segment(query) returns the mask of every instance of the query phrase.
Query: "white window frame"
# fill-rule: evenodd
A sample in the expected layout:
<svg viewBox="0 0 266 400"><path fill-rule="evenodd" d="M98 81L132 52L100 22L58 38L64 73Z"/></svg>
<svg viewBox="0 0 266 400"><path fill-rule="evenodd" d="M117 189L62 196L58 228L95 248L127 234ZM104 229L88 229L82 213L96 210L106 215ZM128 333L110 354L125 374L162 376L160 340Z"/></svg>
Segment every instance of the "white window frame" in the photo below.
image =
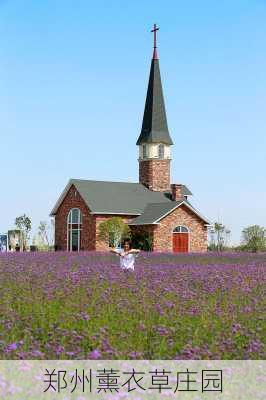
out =
<svg viewBox="0 0 266 400"><path fill-rule="evenodd" d="M185 226L183 225L179 225L175 227L173 231L173 233L189 233L189 229ZM183 229L181 228L185 228L186 230L185 232L181 230ZM179 228L179 231L175 231L175 229L176 229Z"/></svg>
<svg viewBox="0 0 266 400"><path fill-rule="evenodd" d="M82 214L80 209L78 208L73 208L69 211L67 219L67 250L71 252L73 251L72 245L72 235L73 231L77 231L78 233L78 247L77 251L80 251L80 243L82 219ZM78 210L78 222L74 222L73 224L72 219L73 211L76 211L74 210ZM73 229L72 226L73 225L78 225L78 228Z"/></svg>

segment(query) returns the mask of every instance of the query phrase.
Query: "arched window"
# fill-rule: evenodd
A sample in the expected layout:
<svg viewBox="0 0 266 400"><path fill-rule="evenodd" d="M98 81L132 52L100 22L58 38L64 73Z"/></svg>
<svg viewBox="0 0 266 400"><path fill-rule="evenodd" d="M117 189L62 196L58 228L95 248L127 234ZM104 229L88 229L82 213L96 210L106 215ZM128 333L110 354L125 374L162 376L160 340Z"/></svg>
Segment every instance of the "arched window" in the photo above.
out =
<svg viewBox="0 0 266 400"><path fill-rule="evenodd" d="M67 235L68 247L68 251L79 251L80 249L81 230L82 222L82 216L81 212L78 208L74 208L69 211L69 212L67 220Z"/></svg>
<svg viewBox="0 0 266 400"><path fill-rule="evenodd" d="M163 144L159 144L158 149L158 156L160 159L164 158L164 146Z"/></svg>
<svg viewBox="0 0 266 400"><path fill-rule="evenodd" d="M177 226L173 231L173 233L187 233L189 232L188 228L187 228L183 226Z"/></svg>

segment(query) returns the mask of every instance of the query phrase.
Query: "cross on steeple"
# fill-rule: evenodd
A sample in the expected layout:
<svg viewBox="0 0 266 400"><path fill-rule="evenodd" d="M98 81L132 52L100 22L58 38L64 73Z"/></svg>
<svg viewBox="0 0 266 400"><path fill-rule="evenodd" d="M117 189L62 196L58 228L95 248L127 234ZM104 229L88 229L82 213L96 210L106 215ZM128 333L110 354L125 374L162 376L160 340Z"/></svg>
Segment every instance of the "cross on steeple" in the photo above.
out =
<svg viewBox="0 0 266 400"><path fill-rule="evenodd" d="M151 31L154 35L154 44L153 59L158 59L157 50L157 32L159 29L156 24L154 24L153 29Z"/></svg>
<svg viewBox="0 0 266 400"><path fill-rule="evenodd" d="M145 144L157 143L158 144L162 143L170 147L173 143L168 130L167 120L162 87L157 49L156 34L159 29L155 23L153 28L151 31L154 35L154 46L153 57L151 61L151 65L147 92L142 125L141 132L136 144L139 146Z"/></svg>

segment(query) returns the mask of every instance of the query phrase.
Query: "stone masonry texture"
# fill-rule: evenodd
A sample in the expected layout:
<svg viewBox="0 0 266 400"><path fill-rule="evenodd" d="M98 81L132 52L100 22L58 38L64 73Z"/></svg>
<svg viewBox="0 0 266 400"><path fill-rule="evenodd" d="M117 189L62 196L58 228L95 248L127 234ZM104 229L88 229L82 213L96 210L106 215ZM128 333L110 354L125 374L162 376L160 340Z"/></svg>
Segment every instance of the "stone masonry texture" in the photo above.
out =
<svg viewBox="0 0 266 400"><path fill-rule="evenodd" d="M181 184L171 184L172 200L175 201L182 199L183 199L182 186Z"/></svg>
<svg viewBox="0 0 266 400"><path fill-rule="evenodd" d="M147 233L153 237L153 251L164 252L173 252L173 230L179 225L186 226L189 230L189 252L207 252L207 228L204 222L186 207L182 205L175 210L170 214L161 220L160 220L158 225L132 226L132 233Z"/></svg>
<svg viewBox="0 0 266 400"><path fill-rule="evenodd" d="M153 191L170 191L170 160L166 159L160 160L156 160L139 160L139 182L146 186L149 189Z"/></svg>
<svg viewBox="0 0 266 400"><path fill-rule="evenodd" d="M181 206L177 208L171 213L161 220L159 221L159 225L156 225L154 229L153 248L154 251L173 251L173 231L176 226L181 225L187 227L189 230L189 252L203 252L207 251L207 228L204 222L187 207L185 205L181 205Z"/></svg>

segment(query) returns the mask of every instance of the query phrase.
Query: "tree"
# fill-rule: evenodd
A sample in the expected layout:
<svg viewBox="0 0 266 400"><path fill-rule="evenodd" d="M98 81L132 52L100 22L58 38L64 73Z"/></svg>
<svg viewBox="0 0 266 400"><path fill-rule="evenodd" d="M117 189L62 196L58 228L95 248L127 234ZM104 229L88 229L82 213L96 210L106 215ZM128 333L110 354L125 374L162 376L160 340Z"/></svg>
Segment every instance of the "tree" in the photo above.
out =
<svg viewBox="0 0 266 400"><path fill-rule="evenodd" d="M37 242L38 247L42 248L43 249L49 250L52 245L53 245L54 239L54 220L50 220L50 224L45 221L40 221L40 223L38 229L38 238Z"/></svg>
<svg viewBox="0 0 266 400"><path fill-rule="evenodd" d="M29 238L29 234L31 230L31 219L24 214L21 216L16 218L15 221L15 225L20 229L22 236L22 241L23 251L25 251L27 247L27 245Z"/></svg>
<svg viewBox="0 0 266 400"><path fill-rule="evenodd" d="M140 233L133 233L132 236L132 246L135 248L142 249L140 250L147 251L152 251L153 243L153 238L151 234L147 233L142 233L138 232Z"/></svg>
<svg viewBox="0 0 266 400"><path fill-rule="evenodd" d="M225 247L229 247L230 243L230 238L231 232L230 230L226 228L225 231Z"/></svg>
<svg viewBox="0 0 266 400"><path fill-rule="evenodd" d="M210 247L209 245L210 250L224 251L225 246L228 246L231 231L225 227L226 226L221 223L217 222L216 221L212 227L211 226L210 233Z"/></svg>
<svg viewBox="0 0 266 400"><path fill-rule="evenodd" d="M117 247L121 242L123 239L131 237L131 232L129 226L125 223L124 222L122 218L118 217L113 217L109 219L100 223L99 228L99 238L109 243L109 246L113 247Z"/></svg>
<svg viewBox="0 0 266 400"><path fill-rule="evenodd" d="M38 234L41 240L41 242L49 248L50 244L48 233L48 225L46 221L40 221L40 223L38 229Z"/></svg>
<svg viewBox="0 0 266 400"><path fill-rule="evenodd" d="M246 228L242 231L242 235L244 247L246 250L254 252L266 250L266 230L265 228L258 225L254 225Z"/></svg>
<svg viewBox="0 0 266 400"><path fill-rule="evenodd" d="M216 235L217 241L217 249L218 251L222 251L224 246L224 238L225 226L220 223L216 222L215 222L214 226L214 230Z"/></svg>

